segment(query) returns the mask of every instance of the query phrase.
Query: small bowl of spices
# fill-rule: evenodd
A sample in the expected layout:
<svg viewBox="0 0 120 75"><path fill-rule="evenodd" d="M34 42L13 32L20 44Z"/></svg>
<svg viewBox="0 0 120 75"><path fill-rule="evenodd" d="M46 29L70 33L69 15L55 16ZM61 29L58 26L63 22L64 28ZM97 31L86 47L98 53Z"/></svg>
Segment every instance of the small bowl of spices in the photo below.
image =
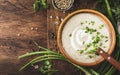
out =
<svg viewBox="0 0 120 75"><path fill-rule="evenodd" d="M72 6L74 2L74 0L52 0L53 7L58 10L63 11L69 10Z"/></svg>

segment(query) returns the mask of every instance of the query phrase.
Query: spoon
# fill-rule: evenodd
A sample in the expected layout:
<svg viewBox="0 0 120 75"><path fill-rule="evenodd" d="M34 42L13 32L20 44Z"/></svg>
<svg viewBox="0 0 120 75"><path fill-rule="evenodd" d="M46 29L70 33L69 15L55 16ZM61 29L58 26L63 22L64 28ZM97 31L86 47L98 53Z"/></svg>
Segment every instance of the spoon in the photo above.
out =
<svg viewBox="0 0 120 75"><path fill-rule="evenodd" d="M97 53L100 55L111 64L117 69L120 71L120 63L117 61L107 53L102 49L100 48L98 48Z"/></svg>

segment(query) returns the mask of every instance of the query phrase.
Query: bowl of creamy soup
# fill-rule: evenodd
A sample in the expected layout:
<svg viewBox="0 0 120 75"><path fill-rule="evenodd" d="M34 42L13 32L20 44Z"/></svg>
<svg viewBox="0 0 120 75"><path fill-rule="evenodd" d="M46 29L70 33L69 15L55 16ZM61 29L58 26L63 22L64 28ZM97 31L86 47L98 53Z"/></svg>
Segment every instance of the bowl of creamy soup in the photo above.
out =
<svg viewBox="0 0 120 75"><path fill-rule="evenodd" d="M98 64L104 60L104 58L96 53L96 51L99 47L103 49L103 50L109 54L111 54L113 52L115 45L116 41L116 37L114 29L110 21L104 15L97 11L88 9L81 9L83 10L79 10L72 13L67 16L60 25L59 29L58 30L57 40L60 51L64 56L72 62L82 66L93 66Z"/></svg>

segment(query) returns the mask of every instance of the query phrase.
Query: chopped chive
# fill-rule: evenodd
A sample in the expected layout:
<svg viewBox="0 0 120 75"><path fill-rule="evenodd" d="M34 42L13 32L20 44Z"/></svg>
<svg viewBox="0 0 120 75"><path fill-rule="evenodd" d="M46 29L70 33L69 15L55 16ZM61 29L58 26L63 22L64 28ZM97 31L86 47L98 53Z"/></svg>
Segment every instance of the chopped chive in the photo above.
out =
<svg viewBox="0 0 120 75"><path fill-rule="evenodd" d="M99 29L102 29L104 26L105 25L101 25L100 24Z"/></svg>
<svg viewBox="0 0 120 75"><path fill-rule="evenodd" d="M87 28L86 26L86 30L89 30L88 26Z"/></svg>
<svg viewBox="0 0 120 75"><path fill-rule="evenodd" d="M93 40L93 44L96 44L97 43L101 40L100 37L96 37L94 41Z"/></svg>
<svg viewBox="0 0 120 75"><path fill-rule="evenodd" d="M79 51L81 55L84 51L85 50L79 50Z"/></svg>
<svg viewBox="0 0 120 75"><path fill-rule="evenodd" d="M106 46L103 46L103 48L106 48Z"/></svg>
<svg viewBox="0 0 120 75"><path fill-rule="evenodd" d="M98 46L97 46L95 47L94 47L93 51L94 49L95 53L98 48Z"/></svg>
<svg viewBox="0 0 120 75"><path fill-rule="evenodd" d="M105 40L105 42L108 42L108 40Z"/></svg>
<svg viewBox="0 0 120 75"><path fill-rule="evenodd" d="M90 22L87 24L90 25Z"/></svg>
<svg viewBox="0 0 120 75"><path fill-rule="evenodd" d="M101 32L97 32L98 36L100 33Z"/></svg>
<svg viewBox="0 0 120 75"><path fill-rule="evenodd" d="M98 30L94 29L92 30L95 32Z"/></svg>
<svg viewBox="0 0 120 75"><path fill-rule="evenodd" d="M94 49L93 50L87 51L87 53L92 54L93 54L97 51Z"/></svg>
<svg viewBox="0 0 120 75"><path fill-rule="evenodd" d="M85 23L82 22L79 24L83 25Z"/></svg>
<svg viewBox="0 0 120 75"><path fill-rule="evenodd" d="M82 43L84 46L85 42L85 41L83 41Z"/></svg>
<svg viewBox="0 0 120 75"><path fill-rule="evenodd" d="M89 49L87 48L86 46L85 50Z"/></svg>
<svg viewBox="0 0 120 75"><path fill-rule="evenodd" d="M102 29L101 25L99 28L100 29Z"/></svg>
<svg viewBox="0 0 120 75"><path fill-rule="evenodd" d="M94 35L93 37L92 35L92 40L95 39Z"/></svg>
<svg viewBox="0 0 120 75"><path fill-rule="evenodd" d="M105 36L105 38L108 38L108 36Z"/></svg>
<svg viewBox="0 0 120 75"><path fill-rule="evenodd" d="M91 24L94 25L95 23L95 21L91 21Z"/></svg>
<svg viewBox="0 0 120 75"><path fill-rule="evenodd" d="M102 46L102 42L98 45L101 46Z"/></svg>
<svg viewBox="0 0 120 75"><path fill-rule="evenodd" d="M88 31L85 31L85 33L88 33Z"/></svg>
<svg viewBox="0 0 120 75"><path fill-rule="evenodd" d="M90 34L92 34L92 31L90 31Z"/></svg>
<svg viewBox="0 0 120 75"><path fill-rule="evenodd" d="M93 44L90 43L86 45L88 46L86 47L89 47Z"/></svg>
<svg viewBox="0 0 120 75"><path fill-rule="evenodd" d="M89 58L93 58L93 56L92 55L88 55Z"/></svg>
<svg viewBox="0 0 120 75"><path fill-rule="evenodd" d="M104 35L101 35L101 38L104 38Z"/></svg>
<svg viewBox="0 0 120 75"><path fill-rule="evenodd" d="M104 25L101 25L101 27L104 27Z"/></svg>
<svg viewBox="0 0 120 75"><path fill-rule="evenodd" d="M85 21L86 24L88 21Z"/></svg>
<svg viewBox="0 0 120 75"><path fill-rule="evenodd" d="M73 36L71 35L73 34L69 34L69 37Z"/></svg>

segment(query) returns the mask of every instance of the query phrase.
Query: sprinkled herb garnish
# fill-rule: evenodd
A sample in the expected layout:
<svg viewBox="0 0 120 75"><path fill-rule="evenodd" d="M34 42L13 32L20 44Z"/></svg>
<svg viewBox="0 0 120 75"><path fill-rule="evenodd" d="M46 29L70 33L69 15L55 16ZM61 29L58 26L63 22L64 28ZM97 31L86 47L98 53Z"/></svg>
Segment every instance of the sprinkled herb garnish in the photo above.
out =
<svg viewBox="0 0 120 75"><path fill-rule="evenodd" d="M97 30L92 28L86 27L86 29L85 33L89 33L88 32L91 34L94 32L98 31Z"/></svg>
<svg viewBox="0 0 120 75"><path fill-rule="evenodd" d="M106 46L103 46L103 48L106 48Z"/></svg>
<svg viewBox="0 0 120 75"><path fill-rule="evenodd" d="M88 55L89 58L93 58L93 56L92 55Z"/></svg>
<svg viewBox="0 0 120 75"><path fill-rule="evenodd" d="M82 22L79 24L83 25L85 23Z"/></svg>
<svg viewBox="0 0 120 75"><path fill-rule="evenodd" d="M100 37L97 36L93 42L95 44L99 42L101 40Z"/></svg>
<svg viewBox="0 0 120 75"><path fill-rule="evenodd" d="M95 21L91 21L91 24L94 25L95 23Z"/></svg>
<svg viewBox="0 0 120 75"><path fill-rule="evenodd" d="M102 42L100 42L99 46L102 46Z"/></svg>
<svg viewBox="0 0 120 75"><path fill-rule="evenodd" d="M86 24L88 21L85 21Z"/></svg>
<svg viewBox="0 0 120 75"><path fill-rule="evenodd" d="M108 38L108 36L105 36L105 38Z"/></svg>
<svg viewBox="0 0 120 75"><path fill-rule="evenodd" d="M104 39L104 35L100 35L102 39L103 37Z"/></svg>
<svg viewBox="0 0 120 75"><path fill-rule="evenodd" d="M87 24L90 25L90 22Z"/></svg>
<svg viewBox="0 0 120 75"><path fill-rule="evenodd" d="M104 26L105 25L101 25L100 24L99 29L102 29Z"/></svg>
<svg viewBox="0 0 120 75"><path fill-rule="evenodd" d="M98 36L100 33L101 32L97 32Z"/></svg>
<svg viewBox="0 0 120 75"><path fill-rule="evenodd" d="M82 44L83 44L84 46L85 42L84 40Z"/></svg>
<svg viewBox="0 0 120 75"><path fill-rule="evenodd" d="M71 35L73 34L69 34L69 37L73 36Z"/></svg>
<svg viewBox="0 0 120 75"><path fill-rule="evenodd" d="M81 55L84 51L85 50L79 50L79 51Z"/></svg>
<svg viewBox="0 0 120 75"><path fill-rule="evenodd" d="M94 35L93 37L92 35L92 40L95 39Z"/></svg>
<svg viewBox="0 0 120 75"><path fill-rule="evenodd" d="M105 40L105 42L108 42L108 40Z"/></svg>
<svg viewBox="0 0 120 75"><path fill-rule="evenodd" d="M91 45L91 43L87 44L87 47L90 47Z"/></svg>
<svg viewBox="0 0 120 75"><path fill-rule="evenodd" d="M86 24L89 25L93 25L91 26L95 25L95 21L89 21L85 20L85 21L80 23L81 25L85 24L85 26L86 26L84 29L82 30L85 30L85 33L93 34L93 33L97 35L93 35L91 39L94 40L92 42L87 44L85 42L87 41L83 41L82 44L83 46L84 44L85 48L86 49L78 50L81 55L83 52L88 54L89 59L90 58L93 58L94 57L93 53L94 54L96 55L96 51L98 48L99 47L106 48L106 46L103 46L103 43L107 42L109 40L107 38L109 37L102 34L98 31L95 29L93 28L95 27L91 27L87 26L86 25ZM105 26L103 24L97 27L99 28L100 29L101 29ZM105 41L102 41L103 38L106 38ZM72 36L72 34L69 35ZM92 54L92 55L91 56L91 54Z"/></svg>

